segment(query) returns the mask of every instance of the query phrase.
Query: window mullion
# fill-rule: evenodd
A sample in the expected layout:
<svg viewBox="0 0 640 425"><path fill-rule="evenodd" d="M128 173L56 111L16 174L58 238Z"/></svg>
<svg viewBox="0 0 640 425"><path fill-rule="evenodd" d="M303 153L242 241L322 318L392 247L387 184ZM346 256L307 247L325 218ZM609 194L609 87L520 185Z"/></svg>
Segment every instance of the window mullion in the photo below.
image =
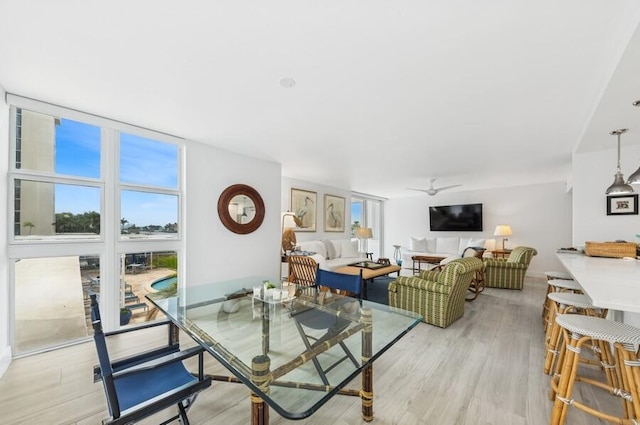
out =
<svg viewBox="0 0 640 425"><path fill-rule="evenodd" d="M101 133L102 138L101 149L101 173L104 183L104 189L102 193L101 214L105 247L105 254L101 263L101 281L101 300L103 315L103 321L108 329L116 329L119 325L119 316L115 313L119 312L120 301L119 280L119 260L116 251L116 231L115 222L117 218L119 209L118 183L117 178L119 174L118 147L118 131L110 128L102 128Z"/></svg>

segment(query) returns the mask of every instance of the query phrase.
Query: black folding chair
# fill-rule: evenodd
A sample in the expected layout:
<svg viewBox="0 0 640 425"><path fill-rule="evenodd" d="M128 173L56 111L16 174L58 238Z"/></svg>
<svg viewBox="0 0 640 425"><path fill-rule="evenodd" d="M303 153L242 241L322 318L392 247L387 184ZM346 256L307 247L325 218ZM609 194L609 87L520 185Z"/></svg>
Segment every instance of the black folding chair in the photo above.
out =
<svg viewBox="0 0 640 425"><path fill-rule="evenodd" d="M94 381L102 380L110 417L102 424L129 424L147 417L177 404L178 414L160 424L167 424L179 418L184 425L188 425L187 411L194 401L198 393L211 385L211 379L203 375L203 348L197 347L181 351L179 345L171 336L171 328L167 345L112 362L109 357L106 340L106 336L126 333L161 325L169 325L168 321L152 323L141 327L125 329L105 334L102 328L100 314L96 294L91 294L91 314L99 365L94 368ZM198 375L194 376L184 367L182 360L198 355Z"/></svg>
<svg viewBox="0 0 640 425"><path fill-rule="evenodd" d="M330 340L345 330L353 322L330 313L313 309L308 309L292 313L297 328L307 349L310 350ZM350 275L318 269L316 276L316 289L326 288L344 291L361 301L363 284L362 277L362 272L358 275ZM358 368L359 364L344 342L340 340L338 344L346 354L324 369L317 357L313 357L312 362L324 385L329 385L327 374L344 361L348 359ZM330 305L334 309L339 309L346 304L354 301L349 298L343 298ZM306 329L327 331L319 337L311 335Z"/></svg>

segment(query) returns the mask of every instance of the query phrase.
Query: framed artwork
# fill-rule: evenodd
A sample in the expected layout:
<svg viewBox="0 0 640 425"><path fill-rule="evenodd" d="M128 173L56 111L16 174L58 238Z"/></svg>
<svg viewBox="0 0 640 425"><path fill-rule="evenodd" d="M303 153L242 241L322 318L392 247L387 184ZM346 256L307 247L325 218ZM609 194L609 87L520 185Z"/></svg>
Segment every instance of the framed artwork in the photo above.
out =
<svg viewBox="0 0 640 425"><path fill-rule="evenodd" d="M326 194L324 196L324 232L345 232L345 198L343 197Z"/></svg>
<svg viewBox="0 0 640 425"><path fill-rule="evenodd" d="M638 215L638 194L630 194L626 195L615 195L607 196L607 215Z"/></svg>
<svg viewBox="0 0 640 425"><path fill-rule="evenodd" d="M301 189L291 188L291 209L302 222L302 227L298 227L295 231L316 232L316 227L317 193Z"/></svg>

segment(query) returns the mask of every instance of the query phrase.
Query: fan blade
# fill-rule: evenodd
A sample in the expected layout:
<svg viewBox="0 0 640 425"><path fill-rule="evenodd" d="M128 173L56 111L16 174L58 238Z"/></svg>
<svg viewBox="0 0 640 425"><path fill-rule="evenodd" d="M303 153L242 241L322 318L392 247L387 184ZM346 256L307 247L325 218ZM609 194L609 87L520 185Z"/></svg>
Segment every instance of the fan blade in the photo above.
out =
<svg viewBox="0 0 640 425"><path fill-rule="evenodd" d="M456 184L458 185L443 186L445 187L435 188L436 192L438 192L452 188L458 187L463 185L461 184Z"/></svg>
<svg viewBox="0 0 640 425"><path fill-rule="evenodd" d="M431 191L431 189L423 189L409 188L405 188L408 190L420 191L426 193L430 193Z"/></svg>

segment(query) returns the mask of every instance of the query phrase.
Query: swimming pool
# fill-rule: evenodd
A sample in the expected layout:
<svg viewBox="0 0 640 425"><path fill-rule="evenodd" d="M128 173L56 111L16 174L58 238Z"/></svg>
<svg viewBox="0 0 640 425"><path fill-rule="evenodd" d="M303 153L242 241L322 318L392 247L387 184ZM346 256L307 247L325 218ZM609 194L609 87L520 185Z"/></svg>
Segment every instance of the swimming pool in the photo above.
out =
<svg viewBox="0 0 640 425"><path fill-rule="evenodd" d="M174 284L177 282L177 276L170 276L168 277L162 278L155 281L150 284L151 288L157 291L160 291L168 289Z"/></svg>

